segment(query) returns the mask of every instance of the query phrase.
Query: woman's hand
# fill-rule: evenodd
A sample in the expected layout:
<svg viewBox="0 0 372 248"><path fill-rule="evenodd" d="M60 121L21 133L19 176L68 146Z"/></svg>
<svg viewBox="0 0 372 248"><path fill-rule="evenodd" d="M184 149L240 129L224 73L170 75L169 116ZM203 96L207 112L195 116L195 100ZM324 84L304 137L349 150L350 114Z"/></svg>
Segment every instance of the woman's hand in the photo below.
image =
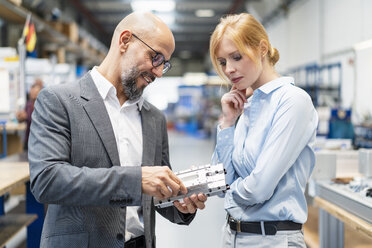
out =
<svg viewBox="0 0 372 248"><path fill-rule="evenodd" d="M247 102L246 97L246 89L240 90L238 90L233 84L233 86L229 92L223 95L221 99L222 113L222 119L221 126L220 126L222 129L230 127L234 125L237 119L242 112L244 107L244 103L246 103Z"/></svg>
<svg viewBox="0 0 372 248"><path fill-rule="evenodd" d="M185 214L191 213L189 214L191 214L195 213L197 209L204 209L205 207L205 203L207 200L207 196L202 193L197 194L199 195L193 194L189 197L186 197L184 198L182 203L181 203L177 200L178 201L174 201L174 206L181 212Z"/></svg>

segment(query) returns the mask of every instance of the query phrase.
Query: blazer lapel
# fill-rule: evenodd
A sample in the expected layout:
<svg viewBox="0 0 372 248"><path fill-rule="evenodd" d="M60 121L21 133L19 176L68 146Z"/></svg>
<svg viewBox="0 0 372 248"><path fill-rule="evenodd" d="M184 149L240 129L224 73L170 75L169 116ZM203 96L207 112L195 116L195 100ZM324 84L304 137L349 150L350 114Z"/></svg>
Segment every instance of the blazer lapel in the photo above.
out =
<svg viewBox="0 0 372 248"><path fill-rule="evenodd" d="M155 153L156 135L155 137L156 127L155 120L153 116L151 115L150 108L146 101L145 101L142 108L140 112L141 114L142 125L143 143L143 152L142 165L145 166L154 165Z"/></svg>
<svg viewBox="0 0 372 248"><path fill-rule="evenodd" d="M113 165L117 165L120 166L120 161L117 148L115 136L113 130L109 117L102 98L97 89L89 72L80 80L81 93L81 97L87 101L83 106L93 125L97 131L108 154Z"/></svg>

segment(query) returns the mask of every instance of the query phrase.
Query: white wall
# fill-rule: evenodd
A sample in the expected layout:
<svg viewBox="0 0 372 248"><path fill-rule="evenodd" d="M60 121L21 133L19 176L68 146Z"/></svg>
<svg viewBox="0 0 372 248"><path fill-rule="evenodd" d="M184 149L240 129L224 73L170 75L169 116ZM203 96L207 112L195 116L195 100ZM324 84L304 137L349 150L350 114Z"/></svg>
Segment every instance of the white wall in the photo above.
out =
<svg viewBox="0 0 372 248"><path fill-rule="evenodd" d="M277 64L276 65L277 70L280 71L284 71L289 63L289 57L288 57L290 46L289 48L288 41L289 32L288 29L288 21L285 19L277 19L279 20L274 23L273 23L270 30L267 30L271 44L274 47L279 51L280 58Z"/></svg>
<svg viewBox="0 0 372 248"><path fill-rule="evenodd" d="M324 50L324 54L335 53L333 52L341 51L346 49L350 49L354 44L362 40L362 29L363 17L362 0L326 0L321 2L324 14L323 21L324 19L324 31L323 38Z"/></svg>
<svg viewBox="0 0 372 248"><path fill-rule="evenodd" d="M355 98L354 105L356 109L354 117L354 120L358 122L362 121L366 118L371 118L372 116L371 106L372 102L371 97L372 99L372 45L370 47L356 51L356 77L355 79L356 83Z"/></svg>
<svg viewBox="0 0 372 248"><path fill-rule="evenodd" d="M342 103L342 107L349 107L353 106L355 112L363 111L368 112L372 115L372 97L366 97L366 93L371 95L371 80L364 71L372 70L372 66L365 63L356 63L355 52L353 48L355 44L372 38L372 0L299 0L290 9L288 15L281 18L270 24L266 28L273 46L279 49L281 57L277 65L278 72L283 72L295 67L313 63L323 64L337 62L341 62L342 66L342 83L341 87ZM367 61L372 54L368 53L363 56L363 60ZM356 83L356 78L358 78L358 83ZM359 99L355 99L356 94Z"/></svg>
<svg viewBox="0 0 372 248"><path fill-rule="evenodd" d="M317 61L320 55L319 53L320 51L319 44L320 40L319 33L319 13L318 0L314 1L301 1L293 7L289 13L288 17L289 35L288 43L289 47L288 52L288 56L289 60L288 67L293 67L298 65L302 65L307 63L311 63Z"/></svg>
<svg viewBox="0 0 372 248"><path fill-rule="evenodd" d="M362 40L372 39L372 17L371 13L372 9L372 1L368 0L363 0L361 5L362 9L363 20L362 25Z"/></svg>
<svg viewBox="0 0 372 248"><path fill-rule="evenodd" d="M291 68L310 63L313 63L319 60L320 56L320 38L319 21L320 17L318 9L319 9L319 0L312 0L310 1L300 1L293 6L290 10L288 16L278 19L275 23L271 23L270 26L266 27L272 45L278 49L281 56L277 66L279 71L284 71Z"/></svg>

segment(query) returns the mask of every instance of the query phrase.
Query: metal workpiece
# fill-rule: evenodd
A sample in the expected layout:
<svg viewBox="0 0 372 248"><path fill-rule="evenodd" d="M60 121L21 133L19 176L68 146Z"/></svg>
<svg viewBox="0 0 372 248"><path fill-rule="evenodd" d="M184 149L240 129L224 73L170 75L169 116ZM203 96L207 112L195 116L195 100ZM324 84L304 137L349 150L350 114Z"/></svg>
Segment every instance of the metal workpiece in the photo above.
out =
<svg viewBox="0 0 372 248"><path fill-rule="evenodd" d="M178 200L182 201L183 198L190 196L193 194L205 193L204 194L209 197L225 192L229 189L229 185L226 184L225 175L225 171L222 163L215 165L206 165L195 167L175 173L185 186L189 192L186 194L181 194L174 197L163 199L154 198L154 203L156 207L161 208L172 206L174 201Z"/></svg>

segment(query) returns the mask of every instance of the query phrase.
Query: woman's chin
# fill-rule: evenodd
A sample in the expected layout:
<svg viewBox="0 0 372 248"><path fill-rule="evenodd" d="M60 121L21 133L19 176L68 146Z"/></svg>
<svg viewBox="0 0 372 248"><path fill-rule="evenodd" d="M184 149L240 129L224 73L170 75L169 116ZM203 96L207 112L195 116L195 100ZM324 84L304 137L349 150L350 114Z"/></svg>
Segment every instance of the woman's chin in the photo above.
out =
<svg viewBox="0 0 372 248"><path fill-rule="evenodd" d="M237 83L232 85L234 85L236 89L240 90L244 90L248 88L249 88L249 86L241 83L241 82Z"/></svg>

